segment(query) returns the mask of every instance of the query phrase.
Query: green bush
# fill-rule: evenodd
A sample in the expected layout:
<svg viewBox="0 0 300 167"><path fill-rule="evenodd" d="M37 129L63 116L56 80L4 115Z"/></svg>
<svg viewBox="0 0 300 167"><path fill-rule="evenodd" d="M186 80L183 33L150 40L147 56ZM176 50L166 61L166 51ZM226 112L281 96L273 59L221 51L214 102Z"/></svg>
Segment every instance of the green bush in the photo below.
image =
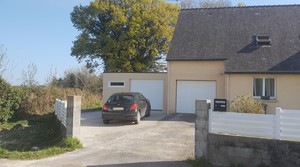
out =
<svg viewBox="0 0 300 167"><path fill-rule="evenodd" d="M71 137L70 137L63 139L61 143L58 145L62 148L68 148L74 150L80 148L82 148L82 145L79 139Z"/></svg>
<svg viewBox="0 0 300 167"><path fill-rule="evenodd" d="M44 115L53 112L55 100L57 98L62 100L66 100L67 96L71 96L76 95L82 96L82 108L87 109L94 107L101 108L101 96L99 93L73 88L59 88L51 86L46 87L42 86L12 86L0 77L0 123L8 120L13 117L19 119L29 118L34 115Z"/></svg>
<svg viewBox="0 0 300 167"><path fill-rule="evenodd" d="M21 98L19 95L18 90L14 88L8 83L3 79L0 76L0 122L4 122L11 118L16 110L18 110L20 106Z"/></svg>
<svg viewBox="0 0 300 167"><path fill-rule="evenodd" d="M231 111L235 112L244 113L250 113L263 114L265 113L264 106L260 101L258 101L254 100L252 95L248 94L246 95L244 95L235 97L233 101L231 102L230 107Z"/></svg>

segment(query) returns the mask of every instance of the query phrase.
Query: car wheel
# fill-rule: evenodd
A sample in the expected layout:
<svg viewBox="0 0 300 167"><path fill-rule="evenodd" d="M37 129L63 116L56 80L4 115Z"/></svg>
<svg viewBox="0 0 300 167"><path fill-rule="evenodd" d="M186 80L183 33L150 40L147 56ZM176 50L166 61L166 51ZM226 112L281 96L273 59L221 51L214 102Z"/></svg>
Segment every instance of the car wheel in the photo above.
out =
<svg viewBox="0 0 300 167"><path fill-rule="evenodd" d="M104 125L105 124L109 124L109 120L103 120Z"/></svg>
<svg viewBox="0 0 300 167"><path fill-rule="evenodd" d="M141 117L139 110L137 113L137 117L135 121L135 124L139 124Z"/></svg>
<svg viewBox="0 0 300 167"><path fill-rule="evenodd" d="M150 116L150 112L152 111L149 110L147 111L146 112L145 117L149 117Z"/></svg>

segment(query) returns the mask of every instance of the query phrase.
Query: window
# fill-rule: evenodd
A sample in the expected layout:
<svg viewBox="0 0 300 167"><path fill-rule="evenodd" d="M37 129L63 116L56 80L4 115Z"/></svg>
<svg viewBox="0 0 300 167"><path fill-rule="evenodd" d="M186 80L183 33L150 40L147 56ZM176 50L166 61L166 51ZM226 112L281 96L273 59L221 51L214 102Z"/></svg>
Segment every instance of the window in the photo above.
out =
<svg viewBox="0 0 300 167"><path fill-rule="evenodd" d="M275 89L275 79L273 78L254 78L253 81L253 97L255 98L259 98L265 100L274 99L276 98Z"/></svg>
<svg viewBox="0 0 300 167"><path fill-rule="evenodd" d="M124 87L125 85L124 81L113 81L109 82L109 87Z"/></svg>
<svg viewBox="0 0 300 167"><path fill-rule="evenodd" d="M134 98L132 97L134 96L128 95L114 95L116 96L111 96L108 100L109 104L111 102L132 102Z"/></svg>
<svg viewBox="0 0 300 167"><path fill-rule="evenodd" d="M270 46L271 45L271 41L270 36L269 34L259 34L257 35L256 36L256 43L261 46Z"/></svg>

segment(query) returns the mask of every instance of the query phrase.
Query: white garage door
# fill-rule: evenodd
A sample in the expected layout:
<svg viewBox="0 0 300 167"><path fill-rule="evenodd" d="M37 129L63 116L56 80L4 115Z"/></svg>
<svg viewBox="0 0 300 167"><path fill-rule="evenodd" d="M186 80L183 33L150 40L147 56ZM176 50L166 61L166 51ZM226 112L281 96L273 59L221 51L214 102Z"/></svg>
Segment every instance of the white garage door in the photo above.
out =
<svg viewBox="0 0 300 167"><path fill-rule="evenodd" d="M176 112L179 113L195 113L195 100L198 99L210 99L212 103L216 96L216 82L214 81L177 81L177 95Z"/></svg>
<svg viewBox="0 0 300 167"><path fill-rule="evenodd" d="M131 84L130 88L131 92L139 92L143 94L146 98L150 100L151 106L152 109L157 110L163 110L163 80L131 80Z"/></svg>

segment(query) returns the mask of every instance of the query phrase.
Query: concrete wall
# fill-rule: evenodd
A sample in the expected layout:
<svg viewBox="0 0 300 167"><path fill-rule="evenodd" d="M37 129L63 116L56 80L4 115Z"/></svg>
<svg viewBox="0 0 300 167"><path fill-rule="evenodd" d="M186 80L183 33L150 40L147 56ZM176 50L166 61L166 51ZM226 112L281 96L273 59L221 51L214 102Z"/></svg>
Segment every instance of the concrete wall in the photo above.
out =
<svg viewBox="0 0 300 167"><path fill-rule="evenodd" d="M237 96L242 95L249 93L252 94L253 88L253 78L260 77L270 77L275 78L276 92L276 100L263 100L263 104L264 103L268 104L267 114L275 114L275 107L279 107L287 109L292 109L296 110L300 108L300 75L283 75L285 74L277 75L265 75L243 74L232 74L230 75L226 75L226 85L228 85L226 92L226 98L231 101Z"/></svg>
<svg viewBox="0 0 300 167"><path fill-rule="evenodd" d="M205 156L203 157L208 157L208 147L207 149L208 143L208 127L209 122L208 118L209 114L208 110L210 109L210 103L212 103L208 100L196 100L195 103L195 111L197 118L196 116L195 127L195 155L196 157L200 157Z"/></svg>
<svg viewBox="0 0 300 167"><path fill-rule="evenodd" d="M60 128L61 134L64 138L67 137L75 137L79 138L80 136L81 115L81 96L68 96L66 102L63 102L63 103L59 111L55 111L56 121L60 124ZM65 103L67 103L67 107L65 107ZM65 112L62 114L57 112ZM61 118L64 117L66 118Z"/></svg>
<svg viewBox="0 0 300 167"><path fill-rule="evenodd" d="M130 90L130 81L133 80L163 80L164 84L163 103L163 111L167 112L167 73L103 73L103 103L105 103L110 96L111 95L114 93L123 92L129 92ZM125 83L124 87L110 87L109 84L112 81L124 81Z"/></svg>
<svg viewBox="0 0 300 167"><path fill-rule="evenodd" d="M215 165L222 166L228 166L231 164L241 164L247 167L255 167L259 165L263 164L267 165L271 167L296 167L300 166L300 142L268 139L226 135L214 134L208 132L209 126L209 114L208 109L209 103L205 100L196 100L195 110L196 110L197 117L195 125L195 154L196 158L204 156L208 161Z"/></svg>
<svg viewBox="0 0 300 167"><path fill-rule="evenodd" d="M177 88L176 81L179 80L204 81L216 81L217 86L216 90L217 94L216 97L219 98L225 98L225 83L224 66L224 62L222 61L171 61L169 62L168 63L168 113L175 113L176 111L176 98L177 94L176 92Z"/></svg>
<svg viewBox="0 0 300 167"><path fill-rule="evenodd" d="M80 136L81 115L81 96L68 96L67 99L67 114L66 131L66 137L75 137L79 138Z"/></svg>
<svg viewBox="0 0 300 167"><path fill-rule="evenodd" d="M209 151L208 156L209 161L216 165L229 165L233 163L242 164L247 167L255 167L263 163L271 167L296 167L300 166L300 142L284 141L258 138L254 138L235 136L213 134L209 133L208 136L208 147L207 145Z"/></svg>

